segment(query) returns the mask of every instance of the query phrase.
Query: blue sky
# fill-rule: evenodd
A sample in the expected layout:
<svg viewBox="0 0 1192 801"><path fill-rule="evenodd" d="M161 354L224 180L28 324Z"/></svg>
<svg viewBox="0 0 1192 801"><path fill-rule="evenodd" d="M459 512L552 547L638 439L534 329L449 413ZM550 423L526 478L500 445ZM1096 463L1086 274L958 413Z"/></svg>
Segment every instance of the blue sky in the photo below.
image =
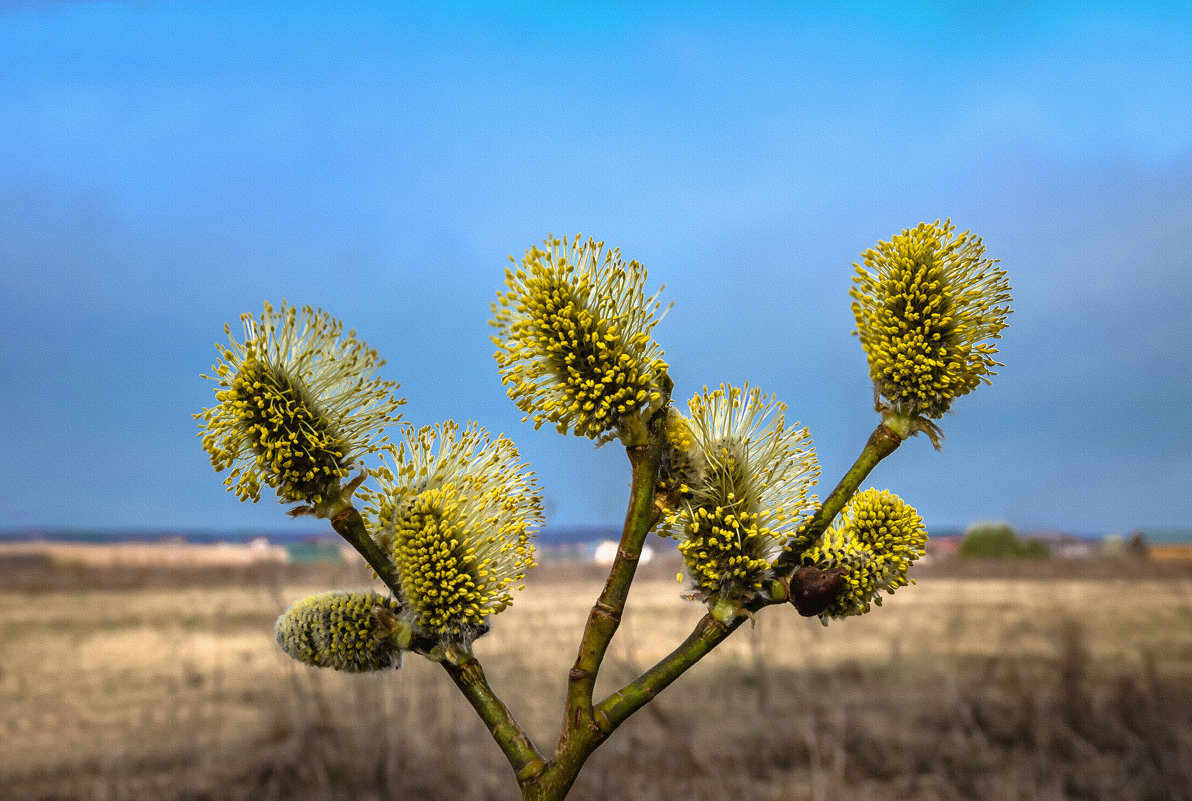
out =
<svg viewBox="0 0 1192 801"><path fill-rule="evenodd" d="M0 525L211 529L290 526L277 503L238 504L206 462L191 415L214 399L199 375L211 366L223 324L283 298L328 308L389 359L383 375L401 382L411 423L470 418L513 437L538 473L554 525L617 523L623 516L628 474L623 452L524 426L498 380L486 321L507 261L547 235L591 234L643 262L673 308L656 330L682 399L706 384L749 381L779 396L813 433L829 490L876 424L863 354L851 331L847 289L859 252L920 221L947 217L978 234L1009 274L1016 302L997 379L954 405L941 454L918 437L877 468L872 480L916 505L930 524L952 526L983 518L1093 533L1192 523L1192 255L1192 14L1183 3L799 4L496 4L161 2L0 2L0 464Z"/></svg>

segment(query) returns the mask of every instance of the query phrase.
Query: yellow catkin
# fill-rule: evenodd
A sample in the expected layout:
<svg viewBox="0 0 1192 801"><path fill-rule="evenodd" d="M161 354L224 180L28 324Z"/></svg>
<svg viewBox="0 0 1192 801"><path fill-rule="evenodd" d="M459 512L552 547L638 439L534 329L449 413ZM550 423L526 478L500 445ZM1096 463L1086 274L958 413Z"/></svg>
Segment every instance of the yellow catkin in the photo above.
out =
<svg viewBox="0 0 1192 801"><path fill-rule="evenodd" d="M398 407L405 401L392 395L399 385L376 378L374 372L385 362L328 314L305 306L301 311L284 303L279 310L266 303L263 315L243 315L244 339L238 341L225 326L231 344L219 347L220 360L209 379L216 381L216 405L194 416L200 423L203 444L216 471L232 470L223 483L242 500L259 501L261 486L274 487L281 501L319 504L339 491L340 483L357 465L360 456L378 450L386 426L399 421Z"/></svg>
<svg viewBox="0 0 1192 801"><path fill-rule="evenodd" d="M900 413L935 419L945 413L955 399L967 393L994 374L996 348L992 344L1006 325L1010 289L1005 272L984 256L983 240L967 231L957 234L951 221L933 222L908 229L862 254L864 266L855 265L852 309L876 390Z"/></svg>
<svg viewBox="0 0 1192 801"><path fill-rule="evenodd" d="M409 606L415 623L424 633L446 640L467 641L479 632L489 617L512 604L512 590L534 564L532 538L541 524L541 501L532 475L520 461L515 445L505 437L492 440L482 428L473 424L462 430L453 421L407 433L401 445L385 455L393 461L374 472L379 489L363 491L366 503L363 513L370 529L379 533L396 566L403 599Z"/></svg>
<svg viewBox="0 0 1192 801"><path fill-rule="evenodd" d="M663 434L671 455L663 459L663 479L678 489L679 497L663 518L661 532L678 539L687 572L695 584L694 596L713 604L722 601L742 603L772 577L772 562L786 548L803 546L796 534L817 503L811 492L820 473L807 429L785 424L785 405L747 385L742 388L723 386L712 392L706 388L689 401L690 419L671 411Z"/></svg>
<svg viewBox="0 0 1192 801"><path fill-rule="evenodd" d="M711 597L722 594L724 590L738 589L743 592L758 589L770 569L775 543L781 542L780 536L757 523L758 515L746 512L736 513L722 506L711 510L697 508L678 547L688 570L701 594Z"/></svg>
<svg viewBox="0 0 1192 801"><path fill-rule="evenodd" d="M881 605L881 592L892 594L896 589L909 584L908 569L925 551L928 536L922 520L915 509L887 490L868 489L855 495L845 507L836 522L815 545L803 554L804 562L824 569L839 568L846 570L843 592L820 615L822 620L865 614L873 604Z"/></svg>
<svg viewBox="0 0 1192 801"><path fill-rule="evenodd" d="M293 658L308 665L350 672L365 672L400 666L400 650L380 616L387 613L395 618L402 611L396 601L372 591L332 591L309 596L295 603L278 619L275 631L276 640L285 652Z"/></svg>
<svg viewBox="0 0 1192 801"><path fill-rule="evenodd" d="M518 266L506 270L507 291L499 292L493 311L495 355L508 395L537 427L550 422L561 432L596 438L617 429L625 416L661 401L660 387L667 370L662 351L649 335L657 322L658 296L646 297L643 288L647 272L637 261L623 262L617 249L605 252L602 243L576 236L570 243L548 237L544 249L530 248Z"/></svg>

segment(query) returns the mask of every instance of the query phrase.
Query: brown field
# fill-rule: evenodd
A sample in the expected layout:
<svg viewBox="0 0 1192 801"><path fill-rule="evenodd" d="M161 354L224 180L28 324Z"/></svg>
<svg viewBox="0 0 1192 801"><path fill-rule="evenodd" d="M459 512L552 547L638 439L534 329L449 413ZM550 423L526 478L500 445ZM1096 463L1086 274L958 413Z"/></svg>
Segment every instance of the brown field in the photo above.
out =
<svg viewBox="0 0 1192 801"><path fill-rule="evenodd" d="M824 628L785 609L768 609L623 727L590 761L571 797L577 799L776 801L780 799L1192 799L1192 574L1185 568L1105 563L1071 567L1035 563L981 568L933 566L874 614ZM0 584L0 799L299 799L517 799L509 769L477 718L438 667L414 656L397 672L361 677L305 668L288 660L272 640L273 621L287 604L313 591L368 583L358 570L274 565L201 570L99 569L75 565L27 564L7 567ZM601 577L589 568L546 565L476 649L494 685L541 745L554 743L567 668ZM672 562L646 568L602 675L605 690L634 676L684 638L701 611L680 599Z"/></svg>

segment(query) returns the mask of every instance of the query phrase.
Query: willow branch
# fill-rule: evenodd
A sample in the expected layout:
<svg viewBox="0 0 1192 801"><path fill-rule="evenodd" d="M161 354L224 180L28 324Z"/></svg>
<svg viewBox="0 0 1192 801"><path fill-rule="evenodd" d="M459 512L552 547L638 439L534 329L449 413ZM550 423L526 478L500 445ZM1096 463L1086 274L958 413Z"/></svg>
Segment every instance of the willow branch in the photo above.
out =
<svg viewBox="0 0 1192 801"><path fill-rule="evenodd" d="M595 709L595 718L599 725L605 738L632 714L655 698L658 694L723 641L747 619L743 616L726 625L717 620L709 614L704 616L697 624L694 630L680 646L635 680L599 703Z"/></svg>
<svg viewBox="0 0 1192 801"><path fill-rule="evenodd" d="M870 436L864 448L852 466L800 531L800 535L813 543L825 531L848 501L853 497L862 482L882 459L894 452L904 439L885 425L879 423ZM778 575L790 575L798 565L799 553L793 550L787 550L782 553L773 565Z"/></svg>
<svg viewBox="0 0 1192 801"><path fill-rule="evenodd" d="M357 551L361 554L383 583L395 594L399 594L399 579L396 566L391 558L369 534L358 511L354 507L349 505L332 517L331 524L335 531Z"/></svg>
<svg viewBox="0 0 1192 801"><path fill-rule="evenodd" d="M651 443L643 420L635 419L636 426L623 437L632 469L631 497L617 553L607 581L588 618L575 663L570 672L566 712L558 753L565 751L572 732L591 724L593 692L598 672L609 645L620 623L630 588L648 532L658 518L654 500L658 452Z"/></svg>
<svg viewBox="0 0 1192 801"><path fill-rule="evenodd" d="M489 729L490 733L509 761L519 780L540 773L546 763L510 711L491 688L479 662L471 653L450 649L442 662L444 668ZM359 512L351 505L333 515L331 522L334 529L361 554L383 582L394 592L398 592L399 581L396 566L381 547L368 533ZM429 643L421 644L429 650Z"/></svg>
<svg viewBox="0 0 1192 801"><path fill-rule="evenodd" d="M636 711L648 703L675 680L729 636L747 618L742 615L727 625L706 614L682 644L638 678L599 703L594 709L594 718L604 738ZM902 438L880 423L869 438L859 457L804 527L804 534L814 540L824 532L875 466L901 444ZM789 575L797 565L797 554L787 551L774 563L779 575ZM761 597L745 607L752 613L775 601Z"/></svg>
<svg viewBox="0 0 1192 801"><path fill-rule="evenodd" d="M479 662L472 654L449 650L442 664L449 675L487 726L490 733L508 760L520 782L541 773L546 764L533 743L509 710L491 688Z"/></svg>

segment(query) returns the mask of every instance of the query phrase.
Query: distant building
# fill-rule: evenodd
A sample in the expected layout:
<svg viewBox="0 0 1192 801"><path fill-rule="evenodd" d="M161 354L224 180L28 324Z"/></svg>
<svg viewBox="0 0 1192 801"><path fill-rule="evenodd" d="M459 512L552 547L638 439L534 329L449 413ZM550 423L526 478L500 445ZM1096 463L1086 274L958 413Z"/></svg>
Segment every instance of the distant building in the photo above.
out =
<svg viewBox="0 0 1192 801"><path fill-rule="evenodd" d="M611 566L615 560L619 547L617 542L610 540L605 540L596 545L591 557L596 564L603 566ZM639 560L639 564L643 565L649 563L655 554L653 550L649 545L643 546Z"/></svg>
<svg viewBox="0 0 1192 801"><path fill-rule="evenodd" d="M1062 559L1086 559L1097 555L1099 548L1097 542L1068 532L1056 531L1031 532L1022 539L1037 539L1045 544L1051 557Z"/></svg>
<svg viewBox="0 0 1192 801"><path fill-rule="evenodd" d="M1161 560L1192 560L1192 529L1174 528L1158 528L1141 530L1131 535L1132 538L1136 536L1140 539L1142 548L1147 552L1151 558Z"/></svg>
<svg viewBox="0 0 1192 801"><path fill-rule="evenodd" d="M958 533L933 534L929 532L929 537L926 548L928 556L936 558L948 558L957 556L964 536Z"/></svg>

